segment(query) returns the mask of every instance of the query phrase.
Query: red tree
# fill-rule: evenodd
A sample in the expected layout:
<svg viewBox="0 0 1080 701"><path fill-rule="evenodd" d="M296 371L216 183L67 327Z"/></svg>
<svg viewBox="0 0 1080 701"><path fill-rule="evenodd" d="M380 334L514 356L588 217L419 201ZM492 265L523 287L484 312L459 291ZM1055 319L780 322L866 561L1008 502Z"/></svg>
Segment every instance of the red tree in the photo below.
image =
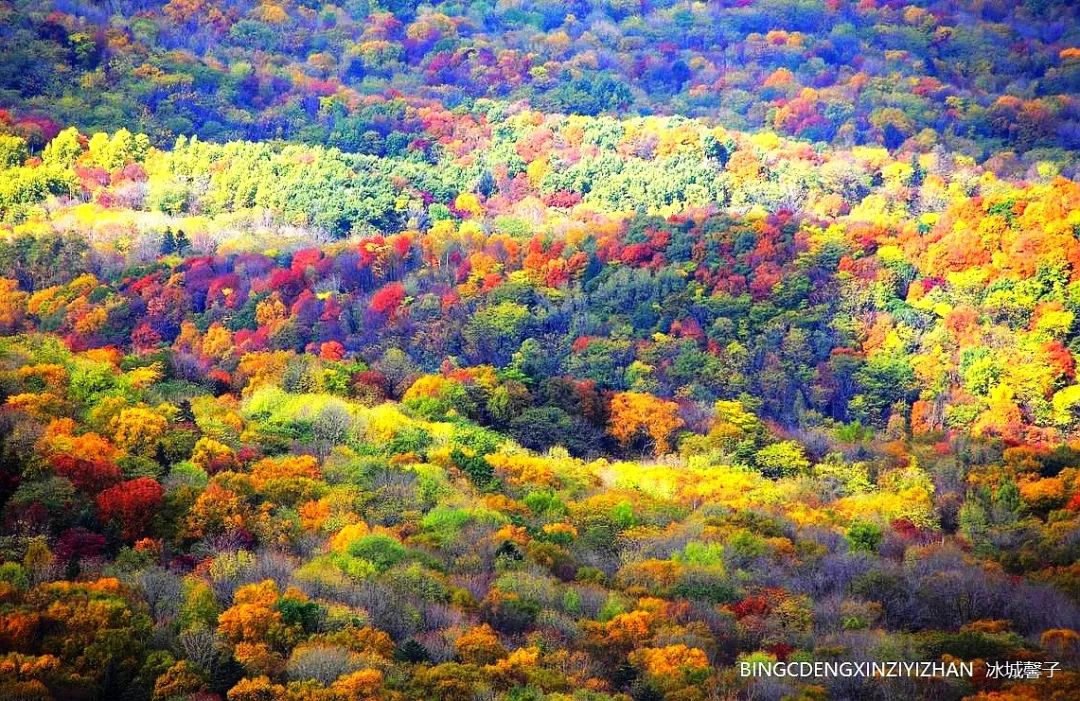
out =
<svg viewBox="0 0 1080 701"><path fill-rule="evenodd" d="M386 285L377 291L372 295L370 308L374 312L381 315L390 315L397 310L405 296L404 286L398 282L394 282Z"/></svg>
<svg viewBox="0 0 1080 701"><path fill-rule="evenodd" d="M144 534L153 516L162 501L164 490L158 482L148 477L142 477L123 482L100 493L97 498L97 502L102 522L115 521L119 522L124 539L132 540Z"/></svg>

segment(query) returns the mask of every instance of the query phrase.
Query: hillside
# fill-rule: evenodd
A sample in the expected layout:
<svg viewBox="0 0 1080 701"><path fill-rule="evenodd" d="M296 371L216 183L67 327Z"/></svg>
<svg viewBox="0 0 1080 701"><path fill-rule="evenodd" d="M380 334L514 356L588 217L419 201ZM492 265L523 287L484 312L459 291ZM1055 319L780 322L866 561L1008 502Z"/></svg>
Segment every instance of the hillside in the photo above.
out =
<svg viewBox="0 0 1080 701"><path fill-rule="evenodd" d="M105 2L6 0L0 63L11 68L0 81L0 105L17 108L33 118L92 131L129 127L163 144L194 132L214 140L286 138L380 155L419 135L423 110L467 108L477 99L524 100L546 112L592 115L610 111L704 116L734 128L771 128L784 134L835 145L942 145L980 160L1003 151L1046 153L1071 160L1080 138L1077 91L1080 86L1080 32L1076 4L1063 0L901 2L897 0L723 0L704 2L616 0L440 2L345 0L339 4L306 1L202 0L112 0ZM48 123L34 122L48 136Z"/></svg>
<svg viewBox="0 0 1080 701"><path fill-rule="evenodd" d="M231 701L659 701L872 699L1063 700L1080 696L1080 184L1077 180L1080 30L1074 3L828 1L415 3L210 0L0 3L0 698ZM740 662L970 662L972 673L903 678L742 676ZM1045 672L1011 679L991 671L1012 660Z"/></svg>

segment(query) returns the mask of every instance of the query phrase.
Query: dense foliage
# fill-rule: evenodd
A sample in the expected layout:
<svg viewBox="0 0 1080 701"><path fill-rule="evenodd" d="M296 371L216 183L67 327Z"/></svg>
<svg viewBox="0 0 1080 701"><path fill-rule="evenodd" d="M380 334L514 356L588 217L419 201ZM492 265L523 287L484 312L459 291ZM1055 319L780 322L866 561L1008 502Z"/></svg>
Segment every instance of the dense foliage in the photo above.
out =
<svg viewBox="0 0 1080 701"><path fill-rule="evenodd" d="M961 0L957 1L839 0L718 0L711 2L604 0L419 3L413 0L343 0L339 4L293 0L112 0L106 4L66 0L6 0L1 4L0 105L18 108L33 139L49 139L54 124L74 124L91 131L126 126L163 143L194 131L214 140L284 138L329 144L360 153L393 154L424 135L423 120L434 112L470 106L476 98L526 99L543 110L590 115L619 110L709 117L736 128L770 127L788 135L835 144L942 144L980 159L1002 150L1071 153L1080 143L1080 60L1077 6L1066 0Z"/></svg>
<svg viewBox="0 0 1080 701"><path fill-rule="evenodd" d="M715 699L1071 699L1080 695L1080 203L1076 169L1080 41L1075 4L1064 2L507 2L491 3L170 1L0 3L0 190L0 699L703 701ZM736 673L738 661L975 661L974 678L747 678ZM1053 678L1010 680L987 675L987 664L1008 660L1061 663Z"/></svg>

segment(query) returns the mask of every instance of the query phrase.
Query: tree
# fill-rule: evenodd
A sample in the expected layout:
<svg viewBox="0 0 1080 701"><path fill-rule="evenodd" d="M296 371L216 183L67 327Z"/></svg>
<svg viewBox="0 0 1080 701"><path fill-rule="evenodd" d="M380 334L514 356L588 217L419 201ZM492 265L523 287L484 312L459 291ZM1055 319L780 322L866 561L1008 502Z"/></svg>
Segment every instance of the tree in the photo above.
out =
<svg viewBox="0 0 1080 701"><path fill-rule="evenodd" d="M171 255L177 251L177 244L175 235L173 233L171 228L166 228L162 236L162 240L160 248L160 253L163 255Z"/></svg>
<svg viewBox="0 0 1080 701"><path fill-rule="evenodd" d="M101 520L105 523L115 521L119 523L123 537L127 540L133 540L145 534L163 500L164 490L158 482L148 477L141 477L136 479L122 482L101 492L97 497L97 503Z"/></svg>
<svg viewBox="0 0 1080 701"><path fill-rule="evenodd" d="M243 678L227 692L227 701L274 701L285 697L285 687L279 684L273 684L266 674L252 678Z"/></svg>
<svg viewBox="0 0 1080 701"><path fill-rule="evenodd" d="M405 297L405 293L404 286L400 283L395 282L388 284L381 288L372 295L370 305L370 309L376 314L383 316L393 316L400 306Z"/></svg>
<svg viewBox="0 0 1080 701"><path fill-rule="evenodd" d="M805 474L809 471L810 461L806 458L803 447L797 442L789 440L771 444L757 451L754 456L754 462L763 475L774 479Z"/></svg>
<svg viewBox="0 0 1080 701"><path fill-rule="evenodd" d="M83 151L80 134L75 127L70 127L58 133L42 152L42 160L47 165L63 168L70 168Z"/></svg>
<svg viewBox="0 0 1080 701"><path fill-rule="evenodd" d="M368 561L380 570L386 570L404 559L407 555L407 550L395 539L386 535L373 534L364 536L349 544L347 550L348 554Z"/></svg>
<svg viewBox="0 0 1080 701"><path fill-rule="evenodd" d="M27 603L41 616L42 630L47 631L37 644L39 653L56 656L60 661L57 695L70 696L85 694L100 698L116 698L130 688L146 657L151 623L149 617L131 606L126 597L127 592L117 579L103 578L95 581L77 582L52 582L35 587L27 596Z"/></svg>
<svg viewBox="0 0 1080 701"><path fill-rule="evenodd" d="M671 689L702 682L707 675L709 668L708 659L703 650L679 643L663 647L644 647L632 653L629 658L632 663L638 666L649 676L661 679L665 688Z"/></svg>
<svg viewBox="0 0 1080 701"><path fill-rule="evenodd" d="M4 134L0 136L0 169L12 168L23 165L28 156L27 145L25 139L17 136Z"/></svg>
<svg viewBox="0 0 1080 701"><path fill-rule="evenodd" d="M412 684L419 698L442 699L446 701L469 701L474 698L475 690L482 679L480 671L476 666L448 662L431 667L425 666L419 668L413 677Z"/></svg>
<svg viewBox="0 0 1080 701"><path fill-rule="evenodd" d="M685 424L679 416L678 405L673 402L660 399L652 395L635 392L620 392L613 396L610 405L610 418L607 432L614 437L622 447L628 448L637 440L644 438L657 455L670 452L670 439L673 433Z"/></svg>
<svg viewBox="0 0 1080 701"><path fill-rule="evenodd" d="M14 332L21 323L25 316L27 302L30 294L20 291L17 280L0 277L0 331L7 333Z"/></svg>
<svg viewBox="0 0 1080 701"><path fill-rule="evenodd" d="M530 407L532 399L527 387L519 381L510 380L500 384L492 391L486 407L488 413L496 426L506 426Z"/></svg>
<svg viewBox="0 0 1080 701"><path fill-rule="evenodd" d="M329 685L342 676L356 671L361 662L357 656L345 647L325 644L301 644L294 649L286 664L286 671L290 679L301 680L314 679L324 686Z"/></svg>
<svg viewBox="0 0 1080 701"><path fill-rule="evenodd" d="M474 313L463 331L464 335L479 362L489 362L498 366L503 366L509 363L514 353L521 345L523 339L532 325L533 314L526 305L512 301L504 301L497 304L485 307Z"/></svg>
<svg viewBox="0 0 1080 701"><path fill-rule="evenodd" d="M130 407L122 410L110 424L117 444L124 449L135 454L148 457L153 455L158 444L167 427L168 423L161 415L146 407Z"/></svg>
<svg viewBox="0 0 1080 701"><path fill-rule="evenodd" d="M882 539L882 530L877 524L870 522L862 521L858 521L851 524L847 532L847 538L853 550L861 550L875 554Z"/></svg>
<svg viewBox="0 0 1080 701"><path fill-rule="evenodd" d="M489 625L485 624L478 627L469 629L454 642L458 657L463 663L479 665L492 664L497 660L506 656L507 651L500 641L495 631Z"/></svg>
<svg viewBox="0 0 1080 701"><path fill-rule="evenodd" d="M88 492L97 492L115 483L120 477L120 469L116 463L119 453L113 445L96 433L89 432L76 436L63 433L58 433L46 439L46 447L50 454L49 461L56 473L70 480L78 488Z"/></svg>
<svg viewBox="0 0 1080 701"><path fill-rule="evenodd" d="M210 475L220 472L235 469L238 464L235 452L228 446L212 438L205 436L198 439L194 446L191 457L192 463Z"/></svg>
<svg viewBox="0 0 1080 701"><path fill-rule="evenodd" d="M152 701L164 701L171 698L186 696L199 692L205 688L205 680L203 674L197 667L187 660L181 660L168 669L165 673L159 676L154 683Z"/></svg>
<svg viewBox="0 0 1080 701"><path fill-rule="evenodd" d="M245 585L237 590L233 598L234 605L222 612L218 618L217 630L233 647L234 655L238 661L248 669L260 673L276 673L284 663L283 652L295 643L300 628L285 619L281 605L289 597L282 597L274 580L264 580L257 583Z"/></svg>

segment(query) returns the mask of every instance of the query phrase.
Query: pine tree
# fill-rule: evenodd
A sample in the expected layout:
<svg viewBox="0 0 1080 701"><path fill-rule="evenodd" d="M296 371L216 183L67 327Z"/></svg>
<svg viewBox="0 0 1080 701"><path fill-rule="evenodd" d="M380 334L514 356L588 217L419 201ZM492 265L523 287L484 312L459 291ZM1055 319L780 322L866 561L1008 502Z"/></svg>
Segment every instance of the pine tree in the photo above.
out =
<svg viewBox="0 0 1080 701"><path fill-rule="evenodd" d="M160 249L161 255L170 255L176 252L176 239L171 229L172 228L166 228L165 232L164 232Z"/></svg>
<svg viewBox="0 0 1080 701"><path fill-rule="evenodd" d="M491 172L485 169L478 180L477 188L477 192L482 195L485 199L491 196L496 187L496 182Z"/></svg>
<svg viewBox="0 0 1080 701"><path fill-rule="evenodd" d="M924 181L926 173L920 162L917 154L914 154L911 159L912 174L911 179L911 187L920 187Z"/></svg>

